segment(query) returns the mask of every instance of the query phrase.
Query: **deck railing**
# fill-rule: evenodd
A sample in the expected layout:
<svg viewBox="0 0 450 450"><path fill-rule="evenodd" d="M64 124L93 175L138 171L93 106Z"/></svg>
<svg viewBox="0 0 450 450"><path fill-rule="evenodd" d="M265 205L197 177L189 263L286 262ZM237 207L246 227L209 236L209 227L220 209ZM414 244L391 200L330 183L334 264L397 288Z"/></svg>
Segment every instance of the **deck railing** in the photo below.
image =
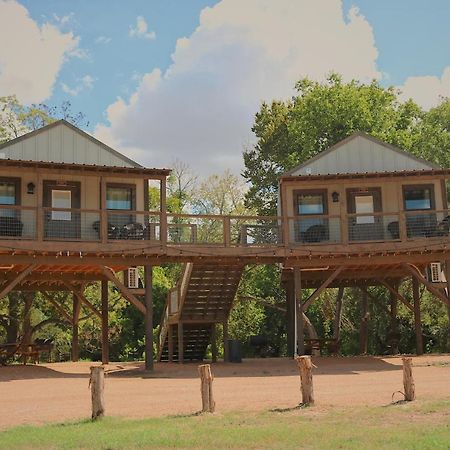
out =
<svg viewBox="0 0 450 450"><path fill-rule="evenodd" d="M105 211L93 209L37 208L24 206L0 205L0 239L7 240L23 239L43 241L71 241L111 243L117 241L149 241L172 245L202 245L228 247L324 245L376 242L404 241L423 238L442 238L449 236L450 218L448 210L431 210L335 215L307 215L291 217L271 216L253 216L174 214L163 214L159 212L139 211Z"/></svg>

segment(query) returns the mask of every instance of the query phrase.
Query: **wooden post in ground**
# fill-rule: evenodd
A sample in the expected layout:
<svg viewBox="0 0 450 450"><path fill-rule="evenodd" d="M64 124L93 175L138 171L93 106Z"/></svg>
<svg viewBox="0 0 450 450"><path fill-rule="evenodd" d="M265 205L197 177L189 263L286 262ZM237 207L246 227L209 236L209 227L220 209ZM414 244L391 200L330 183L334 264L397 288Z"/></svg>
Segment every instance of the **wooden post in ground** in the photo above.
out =
<svg viewBox="0 0 450 450"><path fill-rule="evenodd" d="M213 398L212 384L213 378L209 364L207 364L198 366L199 375L201 380L201 385L202 407L202 412L208 412L213 413L215 410L215 402Z"/></svg>
<svg viewBox="0 0 450 450"><path fill-rule="evenodd" d="M294 283L293 279L289 279L289 280L285 282L286 302L286 318L287 328L286 326L287 334L287 353L289 357L293 357L295 353L295 327L295 296Z"/></svg>
<svg viewBox="0 0 450 450"><path fill-rule="evenodd" d="M223 348L224 362L229 362L229 354L228 335L228 322L226 319L223 323Z"/></svg>
<svg viewBox="0 0 450 450"><path fill-rule="evenodd" d="M145 370L152 371L154 366L153 361L153 302L152 279L152 266L147 264L144 268L144 276L145 294L144 294L146 310L145 315Z"/></svg>
<svg viewBox="0 0 450 450"><path fill-rule="evenodd" d="M361 314L360 331L359 350L359 354L367 354L368 344L368 324L369 316L368 297L366 287L361 289L362 294L361 305Z"/></svg>
<svg viewBox="0 0 450 450"><path fill-rule="evenodd" d="M412 357L402 357L403 365L403 379L405 399L407 401L411 401L415 400L415 386L412 371Z"/></svg>
<svg viewBox="0 0 450 450"><path fill-rule="evenodd" d="M80 300L77 295L74 293L72 294L73 298L72 331L72 350L71 355L73 363L79 361L79 344L78 327L79 317L81 305Z"/></svg>
<svg viewBox="0 0 450 450"><path fill-rule="evenodd" d="M416 346L416 355L423 355L423 341L421 321L420 301L419 282L413 275L412 280L412 284L414 304L414 320L415 324Z"/></svg>
<svg viewBox="0 0 450 450"><path fill-rule="evenodd" d="M184 362L184 335L183 324L180 320L180 322L178 322L178 361L180 364Z"/></svg>
<svg viewBox="0 0 450 450"><path fill-rule="evenodd" d="M301 355L305 354L304 334L304 330L303 309L302 300L301 277L301 272L299 267L294 267L294 282L295 304L295 335L296 346L294 354Z"/></svg>
<svg viewBox="0 0 450 450"><path fill-rule="evenodd" d="M91 399L92 403L92 419L95 420L104 416L105 411L104 390L104 368L101 366L90 367L90 376Z"/></svg>
<svg viewBox="0 0 450 450"><path fill-rule="evenodd" d="M302 355L304 356L297 356L295 357L300 373L301 382L302 404L305 405L313 405L314 403L313 379L312 374L312 369L313 365L310 356Z"/></svg>
<svg viewBox="0 0 450 450"><path fill-rule="evenodd" d="M109 364L109 335L108 312L108 280L101 280L101 304L102 326L102 339L101 343L102 351L102 364Z"/></svg>
<svg viewBox="0 0 450 450"><path fill-rule="evenodd" d="M213 363L217 362L217 328L215 323L214 322L211 326L211 351L212 361Z"/></svg>

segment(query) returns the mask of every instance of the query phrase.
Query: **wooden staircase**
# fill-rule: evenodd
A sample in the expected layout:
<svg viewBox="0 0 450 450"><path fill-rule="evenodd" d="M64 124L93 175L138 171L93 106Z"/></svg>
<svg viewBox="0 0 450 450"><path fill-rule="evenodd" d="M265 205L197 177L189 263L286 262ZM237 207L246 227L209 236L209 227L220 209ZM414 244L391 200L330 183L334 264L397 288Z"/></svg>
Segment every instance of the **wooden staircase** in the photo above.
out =
<svg viewBox="0 0 450 450"><path fill-rule="evenodd" d="M243 270L243 266L224 266L209 264L189 263L185 265L183 274L177 286L169 291L162 317L158 345L158 361L200 361L204 358L208 346L215 338L216 323L226 324L241 277Z"/></svg>

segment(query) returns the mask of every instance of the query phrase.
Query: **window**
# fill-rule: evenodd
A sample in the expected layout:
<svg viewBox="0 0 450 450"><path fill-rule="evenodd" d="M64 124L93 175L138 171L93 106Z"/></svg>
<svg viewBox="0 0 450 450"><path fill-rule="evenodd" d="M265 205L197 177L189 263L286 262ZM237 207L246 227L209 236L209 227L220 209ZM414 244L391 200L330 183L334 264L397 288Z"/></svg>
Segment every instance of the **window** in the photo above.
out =
<svg viewBox="0 0 450 450"><path fill-rule="evenodd" d="M404 206L406 211L413 210L429 210L434 209L434 191L432 185L417 185L415 186L404 186Z"/></svg>
<svg viewBox="0 0 450 450"><path fill-rule="evenodd" d="M328 239L328 219L325 217L313 217L316 216L325 216L327 213L327 190L303 190L301 191L294 191L295 205L295 214L299 217L296 221L296 240L306 242L319 242Z"/></svg>
<svg viewBox="0 0 450 450"><path fill-rule="evenodd" d="M55 189L51 191L51 202L52 208L65 208L70 209L72 206L72 192L69 190L63 190ZM71 221L72 217L70 211L52 211L51 216L51 220L58 220Z"/></svg>
<svg viewBox="0 0 450 450"><path fill-rule="evenodd" d="M20 179L0 179L0 205L15 205L19 204L20 183ZM0 217L15 217L16 211L12 209L0 208Z"/></svg>
<svg viewBox="0 0 450 450"><path fill-rule="evenodd" d="M134 186L116 186L110 185L107 186L106 201L106 205L107 209L114 210L134 210Z"/></svg>
<svg viewBox="0 0 450 450"><path fill-rule="evenodd" d="M367 214L374 213L374 200L372 195L354 195L355 205L355 214ZM369 224L369 223L373 224L375 221L374 215L366 215L362 216L356 216L356 224Z"/></svg>
<svg viewBox="0 0 450 450"><path fill-rule="evenodd" d="M297 215L318 215L325 214L327 209L326 198L326 192L320 191L301 191L297 193Z"/></svg>

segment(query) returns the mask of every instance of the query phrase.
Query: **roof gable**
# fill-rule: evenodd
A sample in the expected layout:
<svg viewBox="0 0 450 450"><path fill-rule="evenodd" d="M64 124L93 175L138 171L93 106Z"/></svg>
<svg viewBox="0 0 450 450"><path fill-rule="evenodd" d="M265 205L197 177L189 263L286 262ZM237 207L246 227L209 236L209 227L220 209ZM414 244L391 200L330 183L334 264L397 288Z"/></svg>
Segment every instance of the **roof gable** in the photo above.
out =
<svg viewBox="0 0 450 450"><path fill-rule="evenodd" d="M319 175L353 173L395 172L409 170L426 170L439 168L437 165L415 156L390 144L384 142L368 134L361 132L357 132L324 151L302 164L296 167L285 174L289 176L304 175Z"/></svg>
<svg viewBox="0 0 450 450"><path fill-rule="evenodd" d="M77 164L93 165L117 167L142 167L141 165L96 139L92 136L64 120L60 120L0 145L0 158L5 159Z"/></svg>

